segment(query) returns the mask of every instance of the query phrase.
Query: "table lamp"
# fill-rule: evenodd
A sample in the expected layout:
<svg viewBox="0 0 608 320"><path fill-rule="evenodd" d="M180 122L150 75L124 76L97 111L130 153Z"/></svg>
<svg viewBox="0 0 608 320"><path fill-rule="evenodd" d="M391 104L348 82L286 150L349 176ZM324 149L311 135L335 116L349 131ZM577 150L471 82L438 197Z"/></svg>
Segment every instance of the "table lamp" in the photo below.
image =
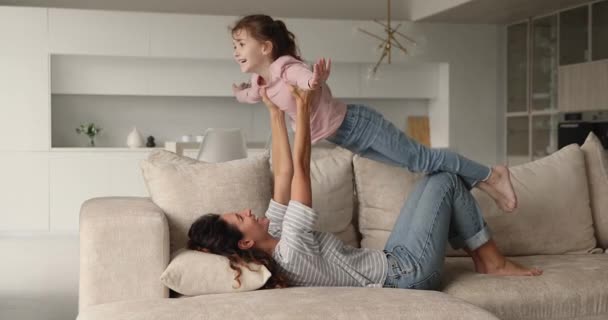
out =
<svg viewBox="0 0 608 320"><path fill-rule="evenodd" d="M247 157L247 151L244 136L240 128L209 128L206 131L201 142L197 158L197 160L214 163L228 161L245 158Z"/></svg>

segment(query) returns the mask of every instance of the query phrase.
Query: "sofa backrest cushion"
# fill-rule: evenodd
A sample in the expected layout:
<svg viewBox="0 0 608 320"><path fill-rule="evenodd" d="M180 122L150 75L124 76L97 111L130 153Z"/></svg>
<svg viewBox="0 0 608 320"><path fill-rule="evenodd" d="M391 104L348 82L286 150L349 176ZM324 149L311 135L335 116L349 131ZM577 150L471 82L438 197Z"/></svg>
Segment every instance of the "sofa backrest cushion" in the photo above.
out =
<svg viewBox="0 0 608 320"><path fill-rule="evenodd" d="M596 242L593 233L593 228L583 153L577 145L570 145L551 155L539 160L511 168L512 180L519 201L518 208L512 213L505 213L499 210L492 199L486 194L477 189L472 191L482 210L484 216L501 251L507 255L524 255L578 253L590 252L595 248ZM362 247L382 249L386 241L409 192L420 176L403 169L389 166L356 156L354 160L355 179L359 203L359 225L363 238L361 243ZM451 251L447 255L460 255L464 254Z"/></svg>
<svg viewBox="0 0 608 320"><path fill-rule="evenodd" d="M316 230L332 233L347 244L358 247L359 241L353 219L354 215L354 206L356 199L354 192L353 153L346 149L340 147L318 148L314 147L311 154L311 185L313 196L313 208L318 214Z"/></svg>
<svg viewBox="0 0 608 320"><path fill-rule="evenodd" d="M605 249L608 249L608 153L594 133L590 133L581 148L585 156L588 180L590 191L591 209L593 217L596 237L598 241L598 245Z"/></svg>

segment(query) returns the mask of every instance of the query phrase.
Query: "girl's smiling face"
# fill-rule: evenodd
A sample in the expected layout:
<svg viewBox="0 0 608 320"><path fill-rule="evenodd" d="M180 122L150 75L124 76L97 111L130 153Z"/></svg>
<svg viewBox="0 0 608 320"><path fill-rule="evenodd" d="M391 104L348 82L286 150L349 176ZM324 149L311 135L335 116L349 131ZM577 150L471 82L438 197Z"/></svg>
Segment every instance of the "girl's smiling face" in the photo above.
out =
<svg viewBox="0 0 608 320"><path fill-rule="evenodd" d="M253 38L246 29L238 29L233 34L233 56L235 60L239 65L242 72L247 73L259 73L262 66L271 64L272 43L269 41L261 42Z"/></svg>

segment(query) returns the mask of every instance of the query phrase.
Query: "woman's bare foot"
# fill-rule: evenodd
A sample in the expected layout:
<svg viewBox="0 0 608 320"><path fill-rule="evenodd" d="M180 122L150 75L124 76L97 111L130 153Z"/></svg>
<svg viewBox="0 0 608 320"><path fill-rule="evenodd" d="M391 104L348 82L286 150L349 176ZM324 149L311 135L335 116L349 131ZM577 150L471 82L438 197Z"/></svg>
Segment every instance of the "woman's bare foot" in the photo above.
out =
<svg viewBox="0 0 608 320"><path fill-rule="evenodd" d="M506 276L539 276L544 272L538 268L527 268L507 259L504 259L504 262L500 264L489 264L485 266L487 274L493 275Z"/></svg>
<svg viewBox="0 0 608 320"><path fill-rule="evenodd" d="M465 248L464 249L469 255L472 259L474 263L475 269L476 272L479 273L483 274L486 273L485 266L482 261L477 252L471 251L469 249Z"/></svg>
<svg viewBox="0 0 608 320"><path fill-rule="evenodd" d="M479 182L477 185L480 189L489 194L495 201L500 209L507 212L513 212L517 206L517 198L511 182L509 169L506 166L498 165L492 168L492 172L488 180Z"/></svg>

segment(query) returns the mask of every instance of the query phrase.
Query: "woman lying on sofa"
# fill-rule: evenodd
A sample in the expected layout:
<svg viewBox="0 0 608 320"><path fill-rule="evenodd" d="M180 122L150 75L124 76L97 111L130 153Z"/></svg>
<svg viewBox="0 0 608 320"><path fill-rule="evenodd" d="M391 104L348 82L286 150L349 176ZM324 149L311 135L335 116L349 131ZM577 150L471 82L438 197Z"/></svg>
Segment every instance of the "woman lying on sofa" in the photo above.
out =
<svg viewBox="0 0 608 320"><path fill-rule="evenodd" d="M424 289L439 289L447 242L456 249L462 248L472 257L476 272L497 275L537 276L543 273L540 269L523 267L507 259L501 254L492 238L476 202L462 180L457 175L444 172L428 175L418 183L403 206L384 250L357 248L346 245L332 234L313 230L318 216L312 207L310 168L311 155L310 120L310 102L314 93L291 88L297 104L296 131L292 158L283 112L263 94L263 100L269 110L272 130L272 161L274 176L274 190L265 218L257 218L250 209L221 215L207 214L197 219L189 230L188 248L226 256L237 273L237 281L245 261L264 264L272 274L264 288L277 288L289 286L352 286Z"/></svg>

